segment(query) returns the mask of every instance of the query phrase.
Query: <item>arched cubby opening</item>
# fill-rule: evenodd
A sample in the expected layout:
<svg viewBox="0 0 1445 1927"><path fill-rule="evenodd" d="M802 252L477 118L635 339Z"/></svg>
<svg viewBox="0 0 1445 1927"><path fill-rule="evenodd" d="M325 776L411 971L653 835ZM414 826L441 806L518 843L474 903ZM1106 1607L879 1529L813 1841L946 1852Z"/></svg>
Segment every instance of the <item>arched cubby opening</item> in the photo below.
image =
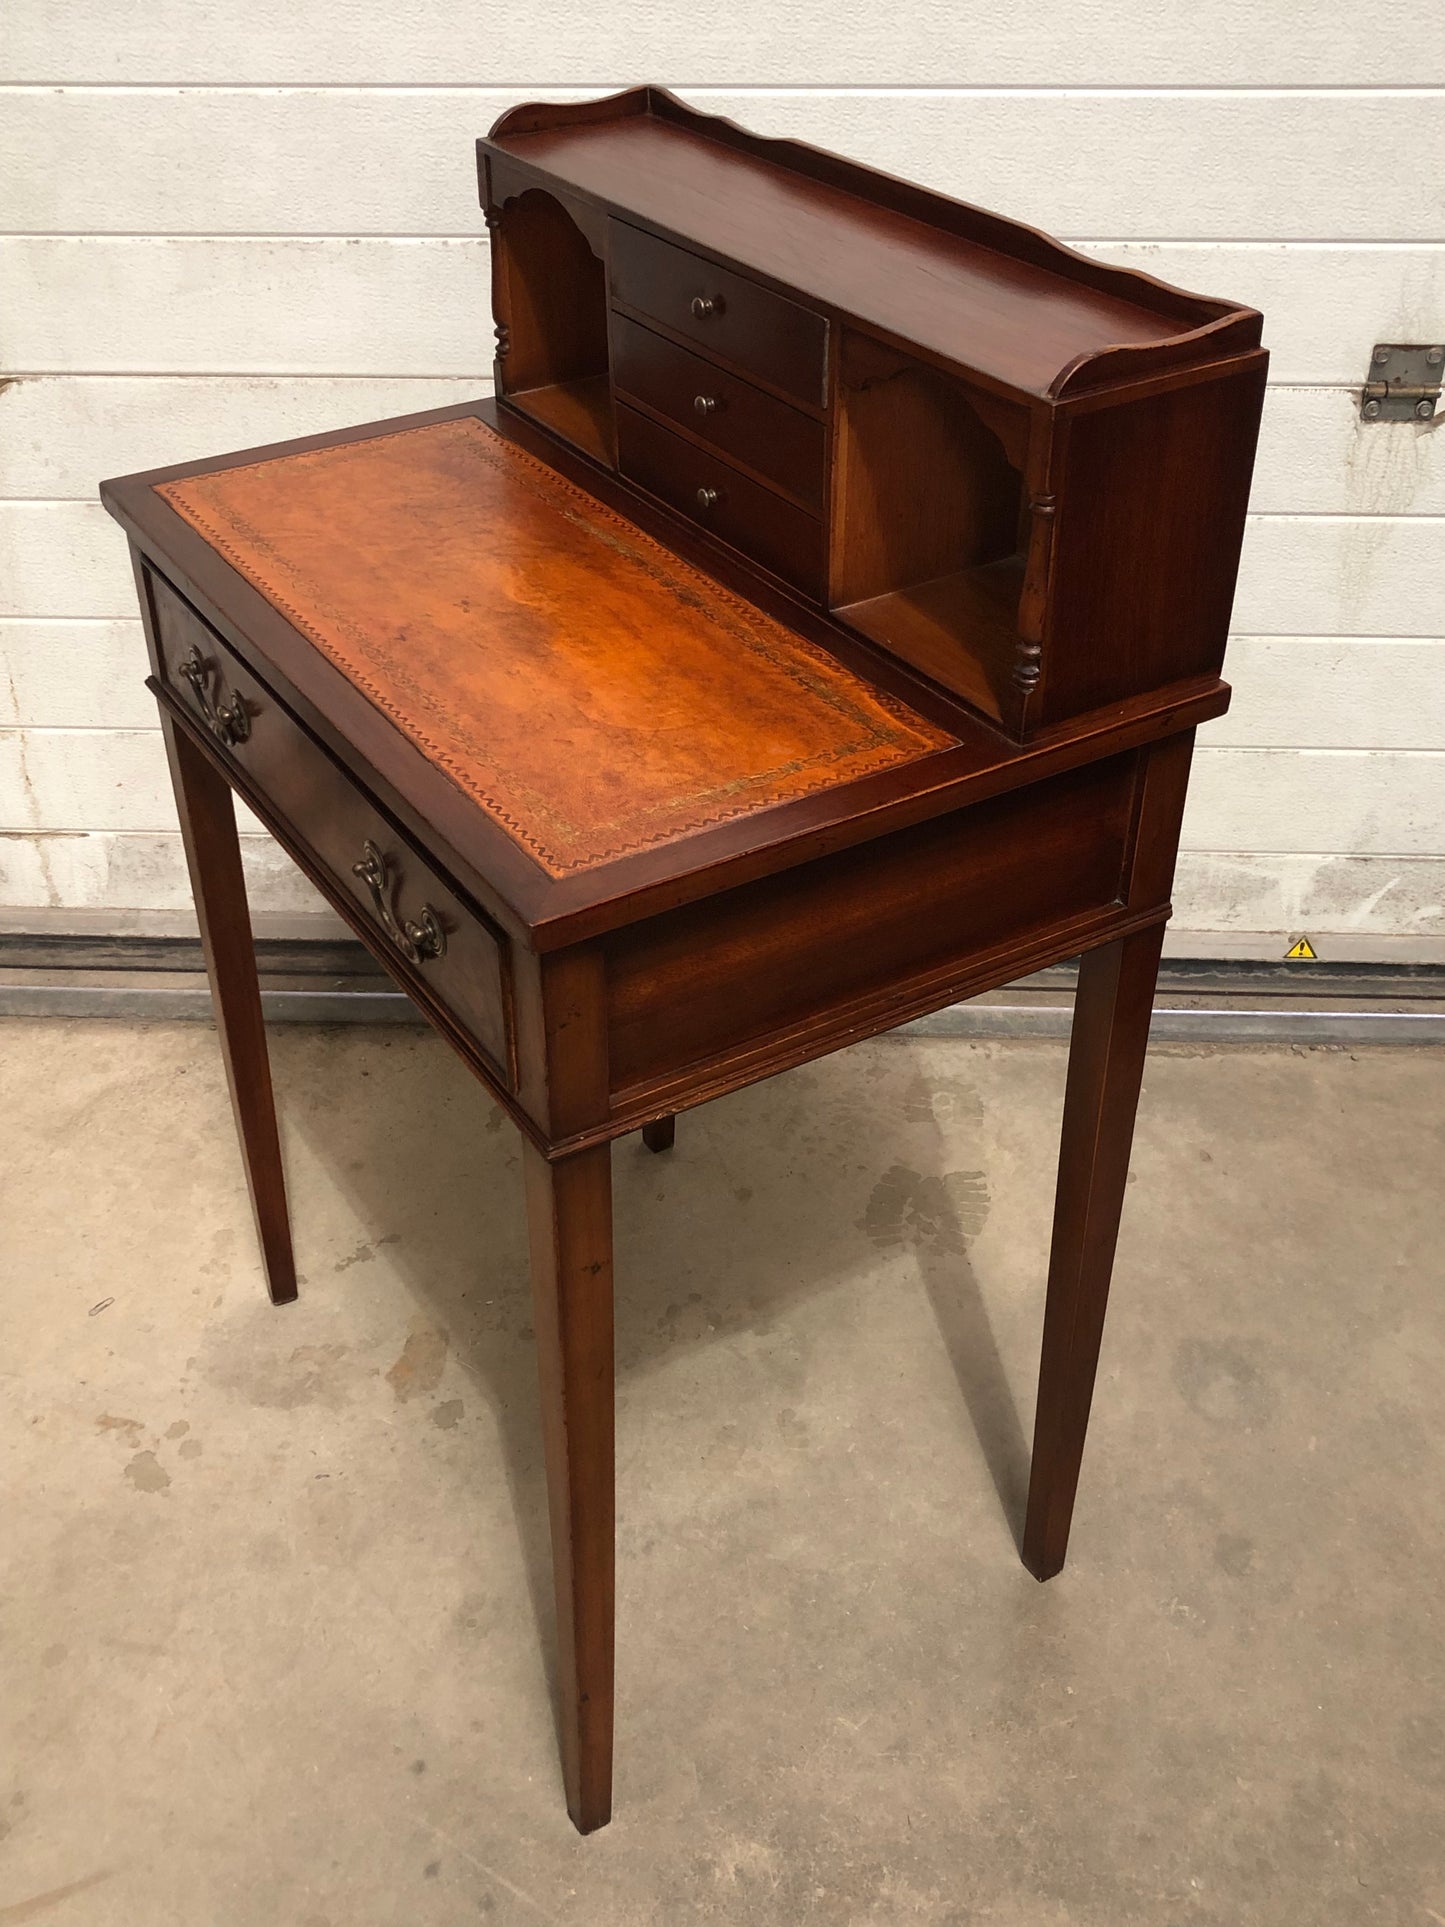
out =
<svg viewBox="0 0 1445 1927"><path fill-rule="evenodd" d="M503 203L493 232L495 305L498 316L498 367L501 391L510 404L605 465L615 466L615 432L608 371L607 292L604 262L560 200L539 189L529 189Z"/></svg>
<svg viewBox="0 0 1445 1927"><path fill-rule="evenodd" d="M999 719L1007 713L1019 642L1019 608L1028 542L1028 502L1023 477L1029 428L1028 410L850 329L842 335L839 373L830 604L840 619Z"/></svg>

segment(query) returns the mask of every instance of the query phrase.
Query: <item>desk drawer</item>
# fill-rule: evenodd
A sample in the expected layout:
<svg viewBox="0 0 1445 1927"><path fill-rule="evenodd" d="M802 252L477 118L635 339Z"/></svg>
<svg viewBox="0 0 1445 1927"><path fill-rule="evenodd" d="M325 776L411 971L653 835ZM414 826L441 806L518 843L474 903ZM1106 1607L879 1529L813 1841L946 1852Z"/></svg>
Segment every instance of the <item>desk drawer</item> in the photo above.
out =
<svg viewBox="0 0 1445 1927"><path fill-rule="evenodd" d="M280 824L283 834L351 906L371 948L386 965L423 985L482 1046L508 1088L514 1087L508 940L475 905L456 891L334 759L167 584L149 573L163 681L244 775Z"/></svg>
<svg viewBox="0 0 1445 1927"><path fill-rule="evenodd" d="M707 260L615 220L609 228L611 290L615 299L653 318L746 374L814 406L826 404L827 322L819 315Z"/></svg>
<svg viewBox="0 0 1445 1927"><path fill-rule="evenodd" d="M616 410L619 470L692 521L814 597L822 595L822 523L722 460L628 407L620 404Z"/></svg>
<svg viewBox="0 0 1445 1927"><path fill-rule="evenodd" d="M612 318L612 370L614 387L624 400L635 399L668 418L783 491L809 512L822 514L826 431L821 423L775 397L615 312Z"/></svg>

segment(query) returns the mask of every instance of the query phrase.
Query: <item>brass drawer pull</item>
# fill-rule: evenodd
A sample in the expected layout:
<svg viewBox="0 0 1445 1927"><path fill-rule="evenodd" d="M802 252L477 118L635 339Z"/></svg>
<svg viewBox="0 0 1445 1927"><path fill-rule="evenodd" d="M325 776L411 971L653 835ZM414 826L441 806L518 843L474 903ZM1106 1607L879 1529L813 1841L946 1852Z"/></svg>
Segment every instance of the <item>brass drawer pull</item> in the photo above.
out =
<svg viewBox="0 0 1445 1927"><path fill-rule="evenodd" d="M423 906L420 921L398 920L388 895L388 859L369 838L364 844L363 858L352 866L354 874L368 886L377 918L396 947L407 961L414 965L442 957L446 950L446 936L436 912L429 904Z"/></svg>
<svg viewBox="0 0 1445 1927"><path fill-rule="evenodd" d="M229 747L248 739L250 732L250 715L240 694L235 692L228 698L218 678L216 698L212 698L209 685L213 664L202 656L198 646L193 645L189 654L178 666L180 675L190 686L198 708L212 733L223 746Z"/></svg>
<svg viewBox="0 0 1445 1927"><path fill-rule="evenodd" d="M703 485L696 492L696 498L699 508L704 512L709 511L716 505L719 499L718 490Z"/></svg>
<svg viewBox="0 0 1445 1927"><path fill-rule="evenodd" d="M725 304L721 296L696 295L691 302L691 312L697 319L705 319L721 315L724 311Z"/></svg>
<svg viewBox="0 0 1445 1927"><path fill-rule="evenodd" d="M703 417L709 416L718 408L717 399L709 395L699 394L694 397L693 407L696 413Z"/></svg>

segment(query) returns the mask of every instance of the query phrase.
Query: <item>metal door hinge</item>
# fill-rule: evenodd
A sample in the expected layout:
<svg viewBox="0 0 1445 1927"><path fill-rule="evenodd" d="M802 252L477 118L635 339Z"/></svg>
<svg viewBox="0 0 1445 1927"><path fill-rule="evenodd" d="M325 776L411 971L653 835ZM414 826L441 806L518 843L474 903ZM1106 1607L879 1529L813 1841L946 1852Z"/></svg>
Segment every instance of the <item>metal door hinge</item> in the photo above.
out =
<svg viewBox="0 0 1445 1927"><path fill-rule="evenodd" d="M1368 421L1431 420L1439 404L1445 360L1445 348L1440 345L1379 343L1372 350L1370 371L1361 393L1361 418Z"/></svg>

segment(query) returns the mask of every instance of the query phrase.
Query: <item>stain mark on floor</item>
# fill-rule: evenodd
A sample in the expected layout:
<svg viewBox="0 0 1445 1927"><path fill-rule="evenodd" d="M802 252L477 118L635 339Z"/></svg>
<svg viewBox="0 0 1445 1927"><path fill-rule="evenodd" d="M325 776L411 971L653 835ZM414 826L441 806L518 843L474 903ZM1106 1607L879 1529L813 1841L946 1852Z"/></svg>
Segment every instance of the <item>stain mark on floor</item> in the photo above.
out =
<svg viewBox="0 0 1445 1927"><path fill-rule="evenodd" d="M337 1409L346 1404L352 1384L341 1368L350 1348L342 1343L297 1346L287 1356L253 1359L237 1348L223 1349L218 1341L207 1375L218 1385L244 1397L258 1407L290 1411L313 1403Z"/></svg>
<svg viewBox="0 0 1445 1927"><path fill-rule="evenodd" d="M449 1346L447 1331L423 1322L413 1324L400 1355L386 1374L398 1402L405 1402L434 1390L441 1379Z"/></svg>
<svg viewBox="0 0 1445 1927"><path fill-rule="evenodd" d="M1173 1380L1190 1409L1213 1424L1250 1429L1268 1419L1275 1403L1273 1391L1246 1350L1232 1339L1197 1339L1184 1340L1176 1351L1173 1362Z"/></svg>
<svg viewBox="0 0 1445 1927"><path fill-rule="evenodd" d="M124 1475L138 1490L146 1492L160 1492L168 1488L171 1482L170 1475L160 1464L154 1451L147 1450L135 1454L124 1469Z"/></svg>
<svg viewBox="0 0 1445 1927"><path fill-rule="evenodd" d="M908 1121L948 1125L980 1121L983 1116L982 1098L976 1086L968 1080L957 1078L943 1078L924 1087L914 1089L902 1100L902 1115Z"/></svg>
<svg viewBox="0 0 1445 1927"><path fill-rule="evenodd" d="M101 1414L97 1420L97 1430L101 1432L113 1431L125 1434L127 1444L135 1444L144 1431L143 1422L120 1416L109 1414Z"/></svg>
<svg viewBox="0 0 1445 1927"><path fill-rule="evenodd" d="M400 1234L388 1234L377 1239L364 1241L356 1246L354 1250L336 1262L333 1268L335 1272L340 1273L359 1263L367 1262L374 1258L379 1248L399 1242Z"/></svg>
<svg viewBox="0 0 1445 1927"><path fill-rule="evenodd" d="M901 1164L892 1166L875 1185L864 1212L856 1222L878 1247L886 1249L907 1246L942 1253L961 1254L981 1231L987 1219L991 1201L985 1175L979 1171L956 1171L943 1174L923 1174Z"/></svg>

